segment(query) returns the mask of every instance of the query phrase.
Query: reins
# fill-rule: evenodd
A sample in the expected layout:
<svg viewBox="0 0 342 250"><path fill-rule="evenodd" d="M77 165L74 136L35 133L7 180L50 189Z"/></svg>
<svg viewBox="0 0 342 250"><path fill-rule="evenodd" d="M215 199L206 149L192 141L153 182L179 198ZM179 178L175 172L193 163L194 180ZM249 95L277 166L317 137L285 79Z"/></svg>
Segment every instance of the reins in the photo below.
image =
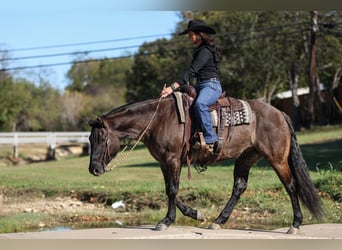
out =
<svg viewBox="0 0 342 250"><path fill-rule="evenodd" d="M135 143L132 147L126 154L121 156L121 158L116 161L118 162L114 162L116 158L114 158L109 162L105 168L106 173L107 172L111 171L115 168L119 166L122 162L123 161L127 159L129 155L134 149L137 145L141 141L143 137L146 133L150 127L156 115L160 105L161 99L164 97L160 97L156 108L150 120L145 128ZM128 146L127 144L120 153L121 154L122 154L127 150Z"/></svg>

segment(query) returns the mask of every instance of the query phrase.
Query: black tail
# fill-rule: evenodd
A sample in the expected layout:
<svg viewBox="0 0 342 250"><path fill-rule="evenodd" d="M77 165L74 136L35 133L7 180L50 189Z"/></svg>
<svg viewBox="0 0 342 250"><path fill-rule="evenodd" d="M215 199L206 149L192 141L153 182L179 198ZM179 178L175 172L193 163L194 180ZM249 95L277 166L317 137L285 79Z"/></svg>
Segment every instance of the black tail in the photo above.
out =
<svg viewBox="0 0 342 250"><path fill-rule="evenodd" d="M307 208L314 217L318 218L323 215L323 210L321 200L318 194L310 177L308 167L303 157L302 153L298 144L295 132L290 118L285 114L284 115L290 129L291 133L291 141L290 154L288 160L291 171L295 179L296 187L297 193L298 191L299 198L302 202Z"/></svg>

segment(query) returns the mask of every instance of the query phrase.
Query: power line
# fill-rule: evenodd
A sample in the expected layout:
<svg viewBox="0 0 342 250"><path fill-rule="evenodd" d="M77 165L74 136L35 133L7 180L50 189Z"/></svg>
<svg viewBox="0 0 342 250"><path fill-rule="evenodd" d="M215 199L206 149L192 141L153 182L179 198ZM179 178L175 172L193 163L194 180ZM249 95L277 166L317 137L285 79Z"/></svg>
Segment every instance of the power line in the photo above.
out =
<svg viewBox="0 0 342 250"><path fill-rule="evenodd" d="M0 60L2 61L18 60L33 59L38 58L55 57L71 55L80 54L87 54L100 52L109 51L119 50L137 48L141 46L142 45L133 45L131 46L121 47L111 48L99 49L95 50L91 50L75 52L67 52L63 53L47 54L43 55L27 56L11 58L6 58Z"/></svg>
<svg viewBox="0 0 342 250"><path fill-rule="evenodd" d="M36 68L49 67L66 65L75 64L85 63L101 61L117 59L123 59L131 57L132 56L123 56L119 57L106 58L96 59L91 59L75 61L67 62L55 63L39 65L24 66L12 67L13 68L0 69L0 72L5 71L23 70L28 69Z"/></svg>
<svg viewBox="0 0 342 250"><path fill-rule="evenodd" d="M163 34L158 34L141 36L135 37L131 37L115 39L106 40L94 41L78 43L62 44L46 46L42 46L23 48L4 50L0 50L0 52L7 52L24 51L35 50L48 49L57 48L68 47L81 46L94 44L109 43L113 42L126 41L140 39L155 37L166 36L173 35L173 33L167 33ZM254 32L258 32L268 30L277 29L296 25L300 24L304 24L307 22L294 22L296 23L291 23L284 25L268 27L252 29L250 30L246 30L226 33L225 35L232 35L240 33L244 33L253 31Z"/></svg>
<svg viewBox="0 0 342 250"><path fill-rule="evenodd" d="M309 29L303 28L294 30L283 31L276 34L268 32L277 29L300 25L303 24L309 24L309 22L297 22L288 24L269 27L265 27L256 29L252 29L239 31L234 31L222 34L218 34L217 36L229 36L240 35L246 33L257 32L262 33L257 35L252 33L251 37L245 37L241 39L237 38L239 42L243 42L252 40L256 39L260 39L271 36L287 35L308 30ZM27 66L22 66L14 67L10 68L0 69L0 72L6 71L21 70L35 68L49 67L65 65L94 62L105 60L117 60L132 57L131 56L123 56L107 58L95 59L88 59L76 61L56 63L35 65ZM69 55L92 53L107 51L125 49L130 49L139 47L142 45L133 45L124 47L110 48L78 52L74 52L51 54L31 56L12 58L5 58L0 60L1 61L30 59L46 57L52 57ZM126 38L111 40L93 42L77 43L84 45L88 44L92 44L113 41L119 41L135 39L141 38L143 37L136 37L134 38ZM66 44L62 45L57 45L52 47L65 47L72 45L78 45L76 44ZM149 55L156 54L156 52L152 52L148 53L145 53L144 56ZM162 35L158 35L142 36L144 37L163 36ZM42 47L36 47L34 48L27 48L27 50L31 49L40 48L44 48ZM53 48L50 46L43 46L46 48ZM340 32L335 35L339 36ZM175 50L167 50L170 51L177 51ZM266 32L263 35L262 32Z"/></svg>
<svg viewBox="0 0 342 250"><path fill-rule="evenodd" d="M81 46L93 44L109 43L113 42L126 41L140 39L155 37L166 36L172 35L172 33L167 33L165 34L146 35L144 36L134 37L115 39L109 40L95 41L79 43L61 44L57 45L43 46L32 47L24 48L13 49L7 50L0 50L0 52L7 52L22 51L35 50L48 49L57 48L68 47Z"/></svg>
<svg viewBox="0 0 342 250"><path fill-rule="evenodd" d="M132 57L133 56L118 56L120 57L103 58L93 59L79 60L68 62L55 63L38 65L25 66L21 66L3 69L0 69L0 72L9 71L19 70L23 70L27 69L36 68L49 67L66 65L75 64L86 63L103 61L110 60L117 60L124 59ZM159 53L157 52L152 52L142 55L137 55L140 56L147 56ZM177 51L175 50L169 50L172 51Z"/></svg>
<svg viewBox="0 0 342 250"><path fill-rule="evenodd" d="M68 52L52 54L39 55L29 56L10 58L5 58L0 61L20 60L40 58L53 57L65 56L69 55L82 54L86 54L100 52L117 50L137 48L141 45L132 45L134 46L119 47L115 48L111 48L92 50L83 51L75 52ZM71 46L92 44L101 43L112 41L120 41L131 40L135 39L168 35L166 34L162 34L158 35L152 35L139 37L127 38L118 39L93 42L87 42L75 44L69 44L49 46L31 48L21 49L16 49L11 51L25 50L29 50L41 48L51 48L64 47ZM253 29L234 32L230 32L223 34L217 35L222 37L253 32L269 31L282 28L299 25L305 22L294 22L296 23L291 23L283 25ZM261 36L265 38L265 35ZM252 39L254 38L249 38Z"/></svg>
<svg viewBox="0 0 342 250"><path fill-rule="evenodd" d="M123 56L107 58L91 59L82 60L67 62L55 63L39 65L23 66L8 68L4 69L0 69L0 72L5 71L23 70L27 69L36 68L49 67L66 65L75 64L85 63L96 62L106 60L118 60L133 57L130 55L128 56ZM261 35L243 39L238 42L245 42L251 40L262 39L271 35L266 33L267 34L261 34ZM277 35L281 35L283 36L294 33L300 32L303 30L297 30L293 31L288 31L284 33L275 34L271 34L272 36ZM148 56L156 54L158 54L158 52L151 52L147 53L142 54L144 55L139 55L139 54L136 56ZM182 49L173 49L171 50L167 50L168 52L172 52L177 51ZM117 48L111 48L113 49L108 49L110 50L119 49ZM134 47L138 47L140 46L136 46ZM92 51L96 51L98 50L94 50Z"/></svg>

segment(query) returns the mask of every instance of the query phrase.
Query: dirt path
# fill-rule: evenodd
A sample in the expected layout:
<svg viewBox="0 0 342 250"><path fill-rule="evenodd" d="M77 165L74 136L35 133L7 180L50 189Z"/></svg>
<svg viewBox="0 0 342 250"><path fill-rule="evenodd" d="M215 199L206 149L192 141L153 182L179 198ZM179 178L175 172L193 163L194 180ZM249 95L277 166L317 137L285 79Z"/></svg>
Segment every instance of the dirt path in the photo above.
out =
<svg viewBox="0 0 342 250"><path fill-rule="evenodd" d="M14 233L0 234L0 239L342 239L342 224L314 224L312 225L305 225L301 227L301 233L298 235L286 235L288 228L282 228L274 230L238 230L232 229L210 230L198 227L178 226L172 226L167 230L162 232L154 231L154 225L142 226L114 228L101 228L94 229L68 230L32 232L20 233ZM102 214L104 212L103 207L97 207L98 205L79 201L70 197L57 198L52 200L38 199L19 203L17 202L10 203L4 202L0 198L0 214L3 216L18 212L33 213L37 212L49 214L54 214L62 211L68 213L79 213L90 210L99 209ZM45 228L44 223L40 227Z"/></svg>
<svg viewBox="0 0 342 250"><path fill-rule="evenodd" d="M305 225L301 227L301 233L298 235L286 235L287 228L283 228L271 231L249 230L234 230L230 229L210 230L203 228L190 227L172 226L167 230L161 232L153 230L154 226L145 226L118 228L86 229L81 230L59 231L30 232L24 233L18 233L0 234L0 239L342 239L342 224L316 224L312 225Z"/></svg>

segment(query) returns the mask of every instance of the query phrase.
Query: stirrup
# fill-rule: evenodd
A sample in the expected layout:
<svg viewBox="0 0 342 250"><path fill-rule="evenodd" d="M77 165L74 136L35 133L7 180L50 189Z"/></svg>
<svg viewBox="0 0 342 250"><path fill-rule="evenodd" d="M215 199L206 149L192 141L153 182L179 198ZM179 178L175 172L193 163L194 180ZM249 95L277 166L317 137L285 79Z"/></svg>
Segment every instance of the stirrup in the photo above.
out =
<svg viewBox="0 0 342 250"><path fill-rule="evenodd" d="M198 174L201 174L207 170L207 166L205 165L194 164L194 168L195 168Z"/></svg>
<svg viewBox="0 0 342 250"><path fill-rule="evenodd" d="M201 143L198 141L196 141L192 146L193 149L200 150L201 148Z"/></svg>
<svg viewBox="0 0 342 250"><path fill-rule="evenodd" d="M206 146L206 150L213 155L214 153L215 155L215 143L211 144L207 144Z"/></svg>

